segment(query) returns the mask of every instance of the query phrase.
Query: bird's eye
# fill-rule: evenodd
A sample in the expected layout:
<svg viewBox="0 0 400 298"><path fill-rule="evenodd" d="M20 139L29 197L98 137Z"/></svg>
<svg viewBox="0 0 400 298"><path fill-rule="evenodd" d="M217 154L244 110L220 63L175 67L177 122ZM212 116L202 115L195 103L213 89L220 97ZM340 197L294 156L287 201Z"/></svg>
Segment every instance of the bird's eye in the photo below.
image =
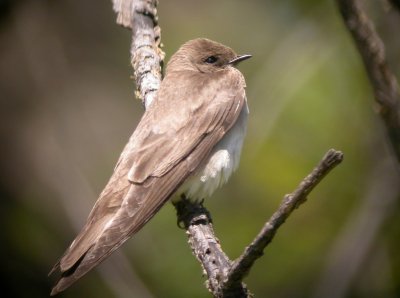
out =
<svg viewBox="0 0 400 298"><path fill-rule="evenodd" d="M206 58L205 61L207 63L212 64L214 63L219 59L215 56L210 56Z"/></svg>

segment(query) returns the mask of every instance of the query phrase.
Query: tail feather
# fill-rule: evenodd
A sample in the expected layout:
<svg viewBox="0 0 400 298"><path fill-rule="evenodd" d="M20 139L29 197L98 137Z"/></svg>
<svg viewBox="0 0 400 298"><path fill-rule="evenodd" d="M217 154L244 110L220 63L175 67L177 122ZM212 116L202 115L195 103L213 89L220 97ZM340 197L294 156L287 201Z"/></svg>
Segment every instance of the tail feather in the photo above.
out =
<svg viewBox="0 0 400 298"><path fill-rule="evenodd" d="M51 273L59 270L62 275L52 290L51 295L55 295L67 288L110 255L113 251L120 247L125 241L139 230L149 221L201 162L203 157L208 155L212 147L224 135L222 128L204 136L203 140L191 153L190 157L183 160L163 176L150 176L147 180L140 184L131 183L127 180L119 179L121 173L117 172L112 177L92 211L85 227L60 260L51 271Z"/></svg>
<svg viewBox="0 0 400 298"><path fill-rule="evenodd" d="M147 200L149 195L153 194L154 188L147 188L140 185L136 185L132 184L129 190L123 199L121 205L125 207L120 209L111 216L109 216L107 220L103 220L96 223L96 236L89 234L94 231L90 227L82 231L64 255L51 271L50 274L58 271L62 274L51 292L51 296L63 291L104 260L115 250L121 246L124 242L141 228L155 213L164 204L168 197L164 195L164 200L160 201L156 200L149 204L142 204L142 200ZM78 240L91 238L91 242Z"/></svg>
<svg viewBox="0 0 400 298"><path fill-rule="evenodd" d="M53 296L65 290L66 289L76 281L78 280L80 276L78 277L74 277L74 273L80 265L82 261L86 255L86 252L70 269L62 273L56 284L52 289L50 296ZM51 272L48 274L52 274L52 272L56 272L55 271L60 269L59 262L53 267L53 268Z"/></svg>

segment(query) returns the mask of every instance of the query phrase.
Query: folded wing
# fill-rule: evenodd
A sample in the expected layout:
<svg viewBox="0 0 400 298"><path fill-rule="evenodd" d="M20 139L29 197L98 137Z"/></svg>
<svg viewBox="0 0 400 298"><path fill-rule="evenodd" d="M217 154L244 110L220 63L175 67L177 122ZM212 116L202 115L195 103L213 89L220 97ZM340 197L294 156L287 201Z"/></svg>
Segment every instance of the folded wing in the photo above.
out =
<svg viewBox="0 0 400 298"><path fill-rule="evenodd" d="M52 295L64 290L98 264L141 228L164 204L209 153L214 146L234 124L245 102L244 81L234 69L204 77L204 81L200 84L193 85L190 75L175 77L174 72L165 78L158 93L158 98L145 113L121 155L113 174L92 210L84 227L51 272L59 270L62 276L53 289ZM179 88L170 88L169 84L179 85ZM189 90L186 94L182 90Z"/></svg>

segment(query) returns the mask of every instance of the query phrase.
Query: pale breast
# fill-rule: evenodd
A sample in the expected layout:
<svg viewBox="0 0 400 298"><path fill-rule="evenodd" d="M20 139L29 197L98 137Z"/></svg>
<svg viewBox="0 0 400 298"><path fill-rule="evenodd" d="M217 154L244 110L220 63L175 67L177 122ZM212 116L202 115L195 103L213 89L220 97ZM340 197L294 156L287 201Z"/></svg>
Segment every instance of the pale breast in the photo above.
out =
<svg viewBox="0 0 400 298"><path fill-rule="evenodd" d="M209 157L204 161L196 172L185 182L177 193L179 195L184 192L187 197L193 200L202 199L211 196L215 190L227 182L232 173L236 170L239 164L242 147L247 128L248 108L246 102L235 124L229 131L215 146L212 150Z"/></svg>

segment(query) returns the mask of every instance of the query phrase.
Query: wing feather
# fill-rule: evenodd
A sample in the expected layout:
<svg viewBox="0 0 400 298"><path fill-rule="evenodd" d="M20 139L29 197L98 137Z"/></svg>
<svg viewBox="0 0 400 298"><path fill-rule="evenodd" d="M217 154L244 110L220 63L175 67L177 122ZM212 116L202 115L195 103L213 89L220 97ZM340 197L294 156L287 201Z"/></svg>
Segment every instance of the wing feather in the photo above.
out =
<svg viewBox="0 0 400 298"><path fill-rule="evenodd" d="M52 291L53 295L65 289L103 260L143 226L156 213L210 152L215 145L234 124L245 103L244 80L234 72L211 78L205 77L201 87L187 85L193 82L189 76L179 79L169 76L165 78L159 91L158 98L146 112L122 153L112 176L92 210L84 228L52 270L60 269L62 276ZM186 94L170 94L177 89L168 87L171 83L181 85L181 90L192 90ZM191 102L182 104L183 100Z"/></svg>

